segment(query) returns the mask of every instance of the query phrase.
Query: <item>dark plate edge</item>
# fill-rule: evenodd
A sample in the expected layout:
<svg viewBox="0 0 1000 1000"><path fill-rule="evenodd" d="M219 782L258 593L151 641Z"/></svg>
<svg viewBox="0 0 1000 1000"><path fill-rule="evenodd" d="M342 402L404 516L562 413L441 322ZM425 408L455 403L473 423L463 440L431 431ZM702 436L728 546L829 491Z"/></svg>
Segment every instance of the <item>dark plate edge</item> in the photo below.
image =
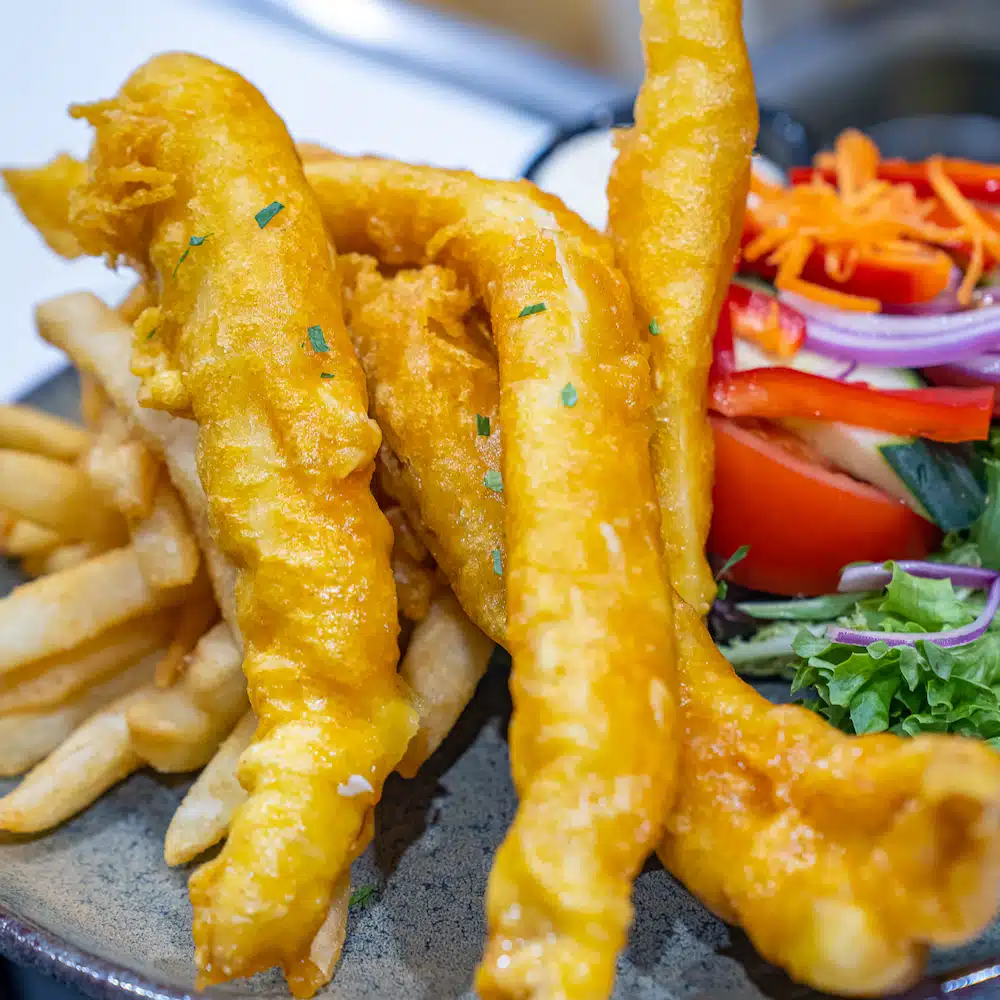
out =
<svg viewBox="0 0 1000 1000"><path fill-rule="evenodd" d="M0 903L0 954L15 963L35 969L68 986L76 988L95 1000L121 1000L123 995L137 997L143 1000L198 1000L205 994L181 992L151 981L128 969L70 945L68 941L26 919L17 917Z"/></svg>

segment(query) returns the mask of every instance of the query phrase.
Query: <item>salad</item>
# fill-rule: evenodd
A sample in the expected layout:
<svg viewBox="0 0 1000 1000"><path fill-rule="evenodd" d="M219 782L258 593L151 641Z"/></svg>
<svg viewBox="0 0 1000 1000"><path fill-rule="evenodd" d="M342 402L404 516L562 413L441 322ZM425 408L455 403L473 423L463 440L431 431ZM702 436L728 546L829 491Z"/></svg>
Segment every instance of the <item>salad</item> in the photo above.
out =
<svg viewBox="0 0 1000 1000"><path fill-rule="evenodd" d="M849 733L952 731L1000 743L1000 545L1000 430L991 429L1000 377L1000 167L937 156L919 164L883 158L873 140L849 129L809 167L783 171L756 157L741 245L717 330L708 401L715 442L716 472L709 554L719 568L719 594L709 622L728 659L744 675L783 675L811 706ZM613 154L609 132L579 134L538 169L534 177L600 228L607 217L594 177L605 174Z"/></svg>
<svg viewBox="0 0 1000 1000"><path fill-rule="evenodd" d="M1000 517L1000 433L990 430L1000 372L1000 230L1000 167L936 157L919 164L883 159L871 139L850 129L809 168L792 170L786 179L767 164L754 171L739 256L716 336L708 401L716 445L716 479L710 553L728 559L714 614L734 637L722 647L738 671L748 674L784 673L818 711L847 732L957 732L1000 743ZM740 598L728 592L727 580L783 599Z"/></svg>

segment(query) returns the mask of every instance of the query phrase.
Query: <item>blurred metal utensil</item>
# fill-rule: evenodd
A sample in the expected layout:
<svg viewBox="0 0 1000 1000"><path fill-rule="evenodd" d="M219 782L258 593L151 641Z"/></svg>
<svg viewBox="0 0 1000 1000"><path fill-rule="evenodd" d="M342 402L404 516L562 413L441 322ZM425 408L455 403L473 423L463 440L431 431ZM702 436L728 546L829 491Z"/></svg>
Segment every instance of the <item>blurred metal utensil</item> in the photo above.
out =
<svg viewBox="0 0 1000 1000"><path fill-rule="evenodd" d="M505 34L422 7L396 0L220 0L253 16L261 17L330 43L358 52L396 68L413 71L560 124L577 118L596 105L616 100L629 90L620 83L548 57L532 45Z"/></svg>

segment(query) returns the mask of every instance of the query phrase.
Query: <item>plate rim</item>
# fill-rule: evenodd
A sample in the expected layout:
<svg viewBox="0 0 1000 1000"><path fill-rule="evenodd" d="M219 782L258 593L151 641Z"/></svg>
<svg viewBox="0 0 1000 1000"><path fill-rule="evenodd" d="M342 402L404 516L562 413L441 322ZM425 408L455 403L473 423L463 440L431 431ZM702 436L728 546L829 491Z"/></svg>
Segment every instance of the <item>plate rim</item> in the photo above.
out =
<svg viewBox="0 0 1000 1000"><path fill-rule="evenodd" d="M45 929L30 919L16 915L4 904L0 902L0 955L15 963L47 974L58 982L78 989L95 1000L122 1000L123 996L135 996L147 1000L199 1000L206 995L200 992L181 992L147 978L122 964L104 959L72 944L67 938Z"/></svg>

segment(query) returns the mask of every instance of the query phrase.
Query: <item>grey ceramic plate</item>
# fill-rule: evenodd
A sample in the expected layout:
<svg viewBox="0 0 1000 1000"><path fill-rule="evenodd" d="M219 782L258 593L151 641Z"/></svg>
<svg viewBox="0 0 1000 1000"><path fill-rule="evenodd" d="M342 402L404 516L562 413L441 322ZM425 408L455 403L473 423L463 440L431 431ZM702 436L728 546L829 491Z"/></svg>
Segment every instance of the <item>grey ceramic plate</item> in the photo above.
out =
<svg viewBox="0 0 1000 1000"><path fill-rule="evenodd" d="M377 901L351 914L345 952L334 983L320 995L341 1000L442 1000L467 996L483 935L482 900L492 857L514 813L515 799L509 776L505 731L509 708L504 660L498 657L456 730L415 780L390 779L379 811L376 844L354 866L355 885L379 885ZM0 953L34 966L99 998L165 1000L193 996L193 957L185 869L168 870L162 859L162 840L170 818L189 783L144 772L131 777L85 813L46 836L0 839ZM635 894L636 922L628 949L620 963L615 1000L802 1000L819 996L794 984L754 954L744 937L710 915L653 862L638 880ZM61 414L74 414L77 401L75 377L66 372L31 395L30 401ZM288 997L283 984L275 974L208 990L209 997ZM983 959L998 950L1000 931L997 927L961 953L937 956L935 966L944 969ZM3 592L17 581L12 570L0 568ZM0 793L16 783L0 781Z"/></svg>

